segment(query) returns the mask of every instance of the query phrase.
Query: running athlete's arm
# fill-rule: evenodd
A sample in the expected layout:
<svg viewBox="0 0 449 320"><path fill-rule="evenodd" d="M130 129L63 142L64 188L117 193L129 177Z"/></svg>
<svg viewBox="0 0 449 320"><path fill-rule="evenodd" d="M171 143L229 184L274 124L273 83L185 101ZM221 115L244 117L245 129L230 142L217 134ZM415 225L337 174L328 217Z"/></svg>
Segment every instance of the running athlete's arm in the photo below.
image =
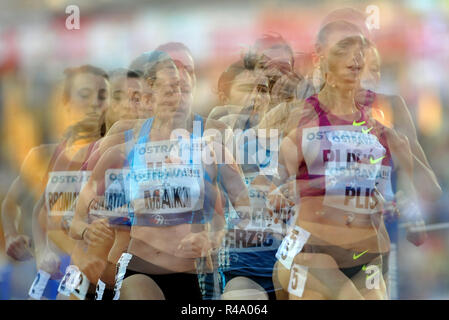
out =
<svg viewBox="0 0 449 320"><path fill-rule="evenodd" d="M413 179L416 189L425 200L432 201L438 200L442 193L441 188L421 146L419 142L413 120L404 100L399 96L390 97L392 105L392 109L394 113L394 128L399 132L405 135L408 139L413 157L414 163L414 179Z"/></svg>
<svg viewBox="0 0 449 320"><path fill-rule="evenodd" d="M51 187L50 191L54 197L44 209L43 214L46 214L48 219L52 225L51 230L54 231L49 234L51 240L60 245L59 242L65 242L66 237L60 234L68 232L73 216L74 207L78 198L76 190L67 189L67 185L82 183L77 179L82 179L83 175L79 172L83 164L87 157L90 148L94 146L87 144L79 148L74 146L65 150L58 156L51 171L57 172L57 182L51 182ZM55 209L65 213L60 216L47 216L52 213L46 209ZM59 193L59 197L55 195ZM65 243L63 246L69 245Z"/></svg>
<svg viewBox="0 0 449 320"><path fill-rule="evenodd" d="M282 138L281 149L284 142L284 155L279 151L278 171L278 175L273 178L269 198L271 203L274 204L274 209L279 210L284 205L293 206L296 195L296 172L293 176L288 172L288 168L286 166L286 158L285 153L291 148L292 152L297 152L297 147L295 143L297 136L297 131L298 125L301 118L308 115L304 112L304 101L295 101L284 105L284 109L288 109L283 112L287 114L280 125L283 131L284 140ZM290 153L291 161L299 156ZM293 134L292 131L296 131ZM297 159L298 162L301 159Z"/></svg>
<svg viewBox="0 0 449 320"><path fill-rule="evenodd" d="M60 221L60 216L52 220L51 210L55 206L59 205L62 200L58 198L56 201L47 203L46 192L44 192L34 208L33 213L33 238L35 242L36 261L39 269L47 271L55 277L58 277L59 271L60 260L55 252L57 250L55 245L65 252L70 253L73 245L72 241L62 234L65 234L65 231L61 230L59 222L57 228L54 229L55 225L53 221ZM51 168L50 171L61 171L73 169L71 166L75 166L76 169L78 166L71 162L67 156L67 150L66 150L60 154ZM60 190L59 183L55 183L55 191ZM50 228L54 232L50 235L49 233Z"/></svg>
<svg viewBox="0 0 449 320"><path fill-rule="evenodd" d="M91 175L88 181L81 191L76 205L75 212L69 234L72 238L80 240L84 239L89 242L89 244L101 243L106 239L113 239L113 233L106 222L102 219L98 220L91 224L88 223L88 217L89 207L92 201L96 201L98 187L104 180L105 173L108 168L112 168L114 163L123 158L122 153L123 145L118 145L109 149L103 154L93 170Z"/></svg>
<svg viewBox="0 0 449 320"><path fill-rule="evenodd" d="M21 216L19 205L20 199L20 194L24 187L19 174L12 184L2 204L2 214L1 212L2 223L5 240L5 250L7 255L16 260L20 261L29 259L31 257L30 250L31 240L27 235L19 233L16 226L16 219Z"/></svg>
<svg viewBox="0 0 449 320"><path fill-rule="evenodd" d="M11 236L13 237L18 235L18 231L15 224L16 218L20 215L19 202L20 201L19 196L23 187L20 175L13 181L2 203L2 212L1 214L3 230L5 237Z"/></svg>
<svg viewBox="0 0 449 320"><path fill-rule="evenodd" d="M6 245L5 248L8 255L14 259L19 260L25 260L31 256L30 251L31 240L26 234L21 234L17 228L17 222L18 218L22 220L30 217L30 213L20 211L23 199L30 195L24 193L31 193L32 196L39 195L42 191L42 180L48 164L45 158L46 152L53 149L54 145L41 145L30 150L23 163L20 169L19 176L14 180L7 193L2 204L2 211L1 216Z"/></svg>
<svg viewBox="0 0 449 320"><path fill-rule="evenodd" d="M41 223L40 219L41 215L41 211L45 205L45 195L43 194L39 200L38 200L33 209L32 223L33 238L35 245L35 249L36 253L42 252L44 248L47 244L46 229L45 227L44 229L45 223Z"/></svg>
<svg viewBox="0 0 449 320"><path fill-rule="evenodd" d="M106 137L118 135L123 138L123 132L129 130L129 129L140 128L142 124L145 120L139 119L128 119L124 120L120 120L114 123L107 133Z"/></svg>
<svg viewBox="0 0 449 320"><path fill-rule="evenodd" d="M33 210L32 221L33 240L35 245L35 250L36 266L38 270L43 270L50 274L52 278L57 279L61 276L59 268L61 262L58 256L55 252L55 249L47 237L46 222L46 214L42 213L45 208L45 194L43 194L36 204Z"/></svg>
<svg viewBox="0 0 449 320"><path fill-rule="evenodd" d="M289 189L296 181L296 177L299 163L303 156L298 154L298 148L295 142L297 138L297 129L294 129L283 139L281 145L279 155L279 161L278 172L279 176L277 180L275 181L276 185L281 186L286 185ZM281 203L288 203L288 201L283 201L276 195L272 195L276 197L274 198L270 197L270 202L276 201L271 205L277 210L281 210ZM298 195L298 191L294 194Z"/></svg>
<svg viewBox="0 0 449 320"><path fill-rule="evenodd" d="M202 163L209 179L205 179L204 183L205 201L209 201L210 199L214 199L215 205L212 212L206 212L207 215L212 214L212 219L208 222L196 224L191 223L190 231L180 242L174 254L176 256L186 258L194 258L207 257L209 268L212 268L210 254L210 250L217 247L221 244L221 239L224 234L223 231L225 224L224 217L221 211L221 203L219 190L217 184L216 154L212 145L217 145L213 142L208 142L203 151Z"/></svg>
<svg viewBox="0 0 449 320"><path fill-rule="evenodd" d="M224 153L226 158L232 160L228 163L220 164L218 166L218 173L220 177L222 184L225 189L234 208L241 207L250 207L250 202L248 192L240 166L238 166L231 154L225 147L224 149Z"/></svg>
<svg viewBox="0 0 449 320"><path fill-rule="evenodd" d="M302 136L300 133L303 128L319 126L319 120L317 115L310 108L306 108L306 103L301 102L291 110L284 132L284 139L282 140L279 155L278 180L276 180L276 185L280 186L284 184L289 183L292 181L296 181L296 176L298 172L299 165L303 160L304 155L302 153L302 149L297 146L301 144ZM297 195L300 190L296 190ZM302 124L300 126L300 120Z"/></svg>
<svg viewBox="0 0 449 320"><path fill-rule="evenodd" d="M96 146L94 150L87 160L87 170L91 171L93 170L103 154L105 154L108 149L118 145L124 144L126 142L124 136L123 132L115 134L111 135L108 135L98 141Z"/></svg>
<svg viewBox="0 0 449 320"><path fill-rule="evenodd" d="M418 246L422 244L427 237L425 231L419 232L411 232L411 227L416 226L424 227L424 221L420 214L419 207L417 204L417 195L413 181L414 173L414 157L411 150L410 144L406 136L392 129L386 128L385 131L388 143L393 159L393 161L399 169L397 172L398 181L397 185L397 189L403 192L405 196L405 201L403 200L400 208L401 212L406 218L410 222L407 237L408 240Z"/></svg>
<svg viewBox="0 0 449 320"><path fill-rule="evenodd" d="M232 130L223 122L216 120L208 119L206 123L206 133L210 130L218 130L219 132L216 137L210 137L213 141L207 145L212 148L217 166L217 176L221 185L227 193L230 200L233 206L237 210L245 208L249 208L250 204L248 193L243 174L232 153L234 137Z"/></svg>
<svg viewBox="0 0 449 320"><path fill-rule="evenodd" d="M291 109L290 109L287 120L283 129L283 134L284 136L288 136L292 130L296 129L298 126L300 120L304 113L304 102L299 102L301 103L292 103Z"/></svg>
<svg viewBox="0 0 449 320"><path fill-rule="evenodd" d="M218 120L225 116L232 114L238 114L242 108L243 107L232 105L228 105L224 106L215 106L209 114L208 119Z"/></svg>

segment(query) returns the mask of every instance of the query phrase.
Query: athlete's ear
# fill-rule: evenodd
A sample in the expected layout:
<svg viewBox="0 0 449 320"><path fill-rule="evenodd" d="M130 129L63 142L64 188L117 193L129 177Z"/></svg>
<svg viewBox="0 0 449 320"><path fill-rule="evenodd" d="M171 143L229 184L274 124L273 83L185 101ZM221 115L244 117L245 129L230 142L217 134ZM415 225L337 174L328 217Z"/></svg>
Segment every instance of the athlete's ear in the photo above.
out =
<svg viewBox="0 0 449 320"><path fill-rule="evenodd" d="M312 54L312 59L316 59L318 60L324 56L324 48L321 44L317 43L315 45L315 50Z"/></svg>
<svg viewBox="0 0 449 320"><path fill-rule="evenodd" d="M223 105L227 105L229 103L229 99L224 92L220 91L218 93L219 100L222 106Z"/></svg>
<svg viewBox="0 0 449 320"><path fill-rule="evenodd" d="M320 54L318 50L319 45L316 45L316 50L313 52L312 52L311 56L313 65L317 65L319 62L320 58Z"/></svg>
<svg viewBox="0 0 449 320"><path fill-rule="evenodd" d="M153 79L149 78L148 77L145 81L147 85L151 88L152 88L155 82Z"/></svg>

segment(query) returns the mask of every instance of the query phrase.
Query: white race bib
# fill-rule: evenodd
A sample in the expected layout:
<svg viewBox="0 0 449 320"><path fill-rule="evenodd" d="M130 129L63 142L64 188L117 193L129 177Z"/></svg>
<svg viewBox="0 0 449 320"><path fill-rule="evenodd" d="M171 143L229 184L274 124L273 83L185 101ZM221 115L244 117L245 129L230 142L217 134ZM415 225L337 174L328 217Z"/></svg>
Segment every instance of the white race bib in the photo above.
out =
<svg viewBox="0 0 449 320"><path fill-rule="evenodd" d="M128 253L123 253L119 259L117 265L117 269L115 278L114 295L113 300L118 300L120 296L120 291L124 277L125 276L127 267L132 257L132 254Z"/></svg>
<svg viewBox="0 0 449 320"><path fill-rule="evenodd" d="M66 296L70 296L73 292L80 284L82 279L81 276L81 272L77 266L73 265L69 265L66 269L64 276L61 281L58 288L58 292Z"/></svg>
<svg viewBox="0 0 449 320"><path fill-rule="evenodd" d="M129 195L126 188L130 184L131 171L128 169L108 169L105 173L105 190L104 197L98 207L94 207L90 209L89 213L96 216L105 217L128 217L130 203L129 202Z"/></svg>
<svg viewBox="0 0 449 320"><path fill-rule="evenodd" d="M291 268L290 279L288 288L288 292L298 297L302 297L304 290L306 282L307 277L308 267L299 265L295 263Z"/></svg>
<svg viewBox="0 0 449 320"><path fill-rule="evenodd" d="M102 300L102 299L106 286L105 284L100 278L97 283L96 289L96 293L95 300Z"/></svg>
<svg viewBox="0 0 449 320"><path fill-rule="evenodd" d="M45 190L46 200L46 206L51 216L52 215L69 215L73 216L76 203L79 193L90 177L91 173L90 171L55 171L49 173L49 179Z"/></svg>
<svg viewBox="0 0 449 320"><path fill-rule="evenodd" d="M285 268L290 269L293 262L295 256L300 252L310 236L309 232L303 229L296 225L287 235L282 242L276 254L276 258L283 264Z"/></svg>
<svg viewBox="0 0 449 320"><path fill-rule="evenodd" d="M308 128L303 130L302 149L307 166L309 175L325 175L325 190L324 205L347 211L363 214L371 214L381 211L381 197L378 193L383 191L387 196L391 193L391 168L387 166L382 166L382 160L386 155L386 151L375 135L368 133L366 126L347 126L331 126Z"/></svg>
<svg viewBox="0 0 449 320"><path fill-rule="evenodd" d="M50 278L50 274L42 270L38 270L37 276L33 282L28 294L30 294L28 295L34 299L39 300L40 300Z"/></svg>
<svg viewBox="0 0 449 320"><path fill-rule="evenodd" d="M170 164L166 164L160 167L148 168L137 170L135 175L131 177L131 184L132 194L134 198L133 205L134 211L139 214L165 214L196 211L203 208L204 198L204 190L203 169L201 165Z"/></svg>

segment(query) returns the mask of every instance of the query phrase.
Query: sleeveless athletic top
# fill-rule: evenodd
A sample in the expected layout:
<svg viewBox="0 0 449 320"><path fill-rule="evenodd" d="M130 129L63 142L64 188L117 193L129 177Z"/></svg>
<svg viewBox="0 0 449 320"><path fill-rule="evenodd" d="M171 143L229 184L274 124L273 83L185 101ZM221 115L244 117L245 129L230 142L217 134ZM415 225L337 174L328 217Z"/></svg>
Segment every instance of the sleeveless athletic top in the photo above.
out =
<svg viewBox="0 0 449 320"><path fill-rule="evenodd" d="M150 141L150 134L154 118L147 119L141 128L136 144L127 157L130 169L129 187L128 192L130 200L133 204L134 218L133 225L142 226L167 226L183 224L203 224L211 220L214 212L216 196L205 196L207 187L213 183L207 172L203 167L201 160L201 140L204 129L203 118L196 114L193 120L201 125L199 136L196 132L195 127L189 141L180 138L176 141ZM165 163L164 159L174 150L178 151L183 163ZM156 162L161 166L155 166Z"/></svg>
<svg viewBox="0 0 449 320"><path fill-rule="evenodd" d="M228 232L225 238L225 243L219 255L219 272L230 272L234 275L250 277L266 277L271 279L274 265L277 259L275 255L282 238L282 222L276 220L270 215L266 205L267 196L269 191L269 185L257 185L253 184L254 179L261 174L265 176L269 182L277 170L278 149L271 150L274 146L268 138L264 141L257 136L245 135L250 128L249 119L244 120L237 128L243 127L243 133L241 137L236 136L238 153L237 158L245 177L245 183L248 189L251 208L250 222L244 229L240 229L236 224L239 220L228 199L227 204L227 224ZM269 291L273 290L269 283L263 288Z"/></svg>
<svg viewBox="0 0 449 320"><path fill-rule="evenodd" d="M62 153L66 145L66 141L63 141L58 147L54 154L49 167L47 184L45 190L45 204L49 213L49 228L61 228L57 221L52 219L53 217L64 216L64 219L70 220L73 216L76 203L79 193L90 177L91 172L82 170L76 171L50 171L50 168L54 169L54 165L58 156ZM93 146L93 143L89 146L87 159Z"/></svg>
<svg viewBox="0 0 449 320"><path fill-rule="evenodd" d="M130 172L127 158L125 158L122 168L111 168L106 170L105 175L104 185L100 184L97 190L97 195L104 195L103 202L98 205L94 204L89 210L89 217L92 221L96 217L109 218L109 225L125 225L129 226L132 224L133 212L130 203L128 188L130 186L126 182ZM128 155L131 151L133 147L133 129L129 129L124 132L125 146L125 154Z"/></svg>
<svg viewBox="0 0 449 320"><path fill-rule="evenodd" d="M297 177L300 187L300 197L324 196L323 204L332 207L356 213L369 214L380 211L378 191L385 197L391 197L391 156L385 136L382 132L382 125L377 122L373 128L367 128L368 118L367 107L363 106L359 108L361 115L360 119L350 122L322 109L316 94L307 99L304 108L311 108L310 112L314 117L305 117L300 120L297 138L298 152L304 156L300 164ZM310 126L317 121L319 126Z"/></svg>

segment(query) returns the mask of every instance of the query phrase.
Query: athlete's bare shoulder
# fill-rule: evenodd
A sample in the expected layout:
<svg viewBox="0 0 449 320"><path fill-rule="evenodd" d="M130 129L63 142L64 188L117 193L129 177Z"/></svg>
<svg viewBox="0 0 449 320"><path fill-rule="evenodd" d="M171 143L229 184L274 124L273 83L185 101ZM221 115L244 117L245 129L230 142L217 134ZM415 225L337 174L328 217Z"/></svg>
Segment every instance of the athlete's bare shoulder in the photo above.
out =
<svg viewBox="0 0 449 320"><path fill-rule="evenodd" d="M53 167L53 171L66 171L64 170L72 171L79 170L83 164L87 157L90 149L95 141L91 141L93 142L88 143L78 146L72 146L63 150L58 156Z"/></svg>
<svg viewBox="0 0 449 320"><path fill-rule="evenodd" d="M395 95L377 94L378 99L381 101L387 101L391 107L393 115L393 126L404 134L410 138L416 137L416 129L412 117L405 101L400 95Z"/></svg>
<svg viewBox="0 0 449 320"><path fill-rule="evenodd" d="M51 157L55 151L58 145L59 144L43 144L38 146L31 148L24 160L22 164L22 169L20 170L25 169L31 165L33 166L34 165L36 161L42 161L47 163L47 165L50 161Z"/></svg>
<svg viewBox="0 0 449 320"><path fill-rule="evenodd" d="M125 158L125 143L121 144L118 144L111 147L101 154L92 171L92 173L96 178L99 176L103 176L106 170L112 168L119 168L123 167L124 162Z"/></svg>
<svg viewBox="0 0 449 320"><path fill-rule="evenodd" d="M98 148L99 152L103 153L110 148L123 143L125 142L125 139L124 132L120 132L122 133L118 133L106 136L100 141L99 142L99 146Z"/></svg>
<svg viewBox="0 0 449 320"><path fill-rule="evenodd" d="M229 114L220 118L219 121L220 121L226 124L228 127L233 128L234 128L239 119L240 119L243 117L249 118L248 117L247 115L237 114Z"/></svg>
<svg viewBox="0 0 449 320"><path fill-rule="evenodd" d="M308 101L304 100L300 100L289 106L288 118L285 125L284 132L284 136L288 136L291 132L299 127L307 127L315 125L318 121L318 115L315 111L312 105Z"/></svg>
<svg viewBox="0 0 449 320"><path fill-rule="evenodd" d="M224 130L230 127L222 121L209 118L207 120L206 118L206 123L205 128L207 129L211 129Z"/></svg>
<svg viewBox="0 0 449 320"><path fill-rule="evenodd" d="M223 106L217 106L213 108L208 117L209 119L213 119L218 120L223 117L232 114L237 114L240 112L241 108L240 106L230 105L227 105Z"/></svg>
<svg viewBox="0 0 449 320"><path fill-rule="evenodd" d="M111 127L107 133L107 136L123 133L125 131L132 129L140 128L145 121L147 119L125 119L117 121L112 127Z"/></svg>
<svg viewBox="0 0 449 320"><path fill-rule="evenodd" d="M21 165L19 175L16 180L22 182L22 181L35 182L43 180L48 167L52 156L59 144L43 144L38 146L31 148Z"/></svg>
<svg viewBox="0 0 449 320"><path fill-rule="evenodd" d="M71 161L73 165L81 167L82 164L86 161L89 156L89 154L94 147L95 145L98 141L95 142L95 141L82 147L73 157L72 161Z"/></svg>

